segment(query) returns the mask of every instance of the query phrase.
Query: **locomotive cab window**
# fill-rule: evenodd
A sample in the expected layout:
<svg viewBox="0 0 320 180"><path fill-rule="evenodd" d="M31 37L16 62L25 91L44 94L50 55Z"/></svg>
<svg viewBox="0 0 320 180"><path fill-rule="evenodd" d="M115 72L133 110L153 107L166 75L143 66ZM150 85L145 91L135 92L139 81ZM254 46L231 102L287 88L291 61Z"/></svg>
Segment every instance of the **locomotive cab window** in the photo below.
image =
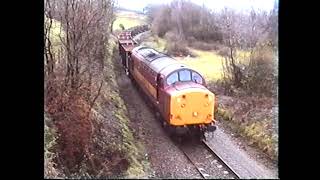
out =
<svg viewBox="0 0 320 180"><path fill-rule="evenodd" d="M196 82L197 83L202 84L203 82L203 80L201 76L197 73L193 71L192 74L192 81Z"/></svg>
<svg viewBox="0 0 320 180"><path fill-rule="evenodd" d="M172 73L167 79L167 84L170 85L180 80L178 78L178 73L176 72Z"/></svg>
<svg viewBox="0 0 320 180"><path fill-rule="evenodd" d="M170 85L174 84L174 83L179 81L181 82L185 82L192 81L199 84L203 84L204 82L202 77L201 76L201 75L194 71L186 69L182 69L184 70L177 71L168 76L167 80L167 84Z"/></svg>
<svg viewBox="0 0 320 180"><path fill-rule="evenodd" d="M186 70L183 70L179 71L179 81L191 81L191 74L190 70L184 69Z"/></svg>

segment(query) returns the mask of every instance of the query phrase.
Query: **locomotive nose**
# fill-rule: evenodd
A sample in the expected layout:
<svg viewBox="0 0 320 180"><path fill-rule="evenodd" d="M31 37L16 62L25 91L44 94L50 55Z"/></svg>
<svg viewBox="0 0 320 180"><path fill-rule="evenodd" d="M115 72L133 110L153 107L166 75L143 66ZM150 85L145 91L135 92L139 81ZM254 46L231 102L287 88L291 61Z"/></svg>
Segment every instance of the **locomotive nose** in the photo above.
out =
<svg viewBox="0 0 320 180"><path fill-rule="evenodd" d="M170 123L174 125L183 125L204 124L210 124L214 123L214 115L215 95L209 91L203 89L194 88L182 91L181 91L171 96L170 111Z"/></svg>

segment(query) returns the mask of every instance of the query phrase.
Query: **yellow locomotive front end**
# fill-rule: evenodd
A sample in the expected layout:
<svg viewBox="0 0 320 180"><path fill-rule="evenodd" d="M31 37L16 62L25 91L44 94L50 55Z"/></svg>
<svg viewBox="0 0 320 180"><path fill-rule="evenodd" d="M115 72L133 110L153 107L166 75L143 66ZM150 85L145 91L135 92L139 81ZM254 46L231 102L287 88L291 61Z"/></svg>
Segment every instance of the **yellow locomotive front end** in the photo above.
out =
<svg viewBox="0 0 320 180"><path fill-rule="evenodd" d="M216 99L214 94L207 89L195 88L188 88L183 90L177 91L171 95L170 99L169 112L170 113L169 118L169 124L174 127L177 134L185 134L188 132L197 132L204 139L204 132L208 131L209 132L213 132L217 129L215 123L216 123L214 114L216 106Z"/></svg>
<svg viewBox="0 0 320 180"><path fill-rule="evenodd" d="M168 94L168 101L166 101L167 122L169 125L169 129L174 129L174 132L178 134L185 134L189 132L193 133L200 135L202 139L206 131L212 132L216 130L216 124L214 112L216 111L217 104L215 94L209 91L206 87L205 82L203 78L200 74L193 70L187 68L183 66L179 68L170 72L166 78L167 87L165 90Z"/></svg>
<svg viewBox="0 0 320 180"><path fill-rule="evenodd" d="M215 124L214 113L215 95L211 92L209 90L197 88L191 88L179 91L171 95L170 106L170 124L175 126L196 125L202 125L206 126Z"/></svg>

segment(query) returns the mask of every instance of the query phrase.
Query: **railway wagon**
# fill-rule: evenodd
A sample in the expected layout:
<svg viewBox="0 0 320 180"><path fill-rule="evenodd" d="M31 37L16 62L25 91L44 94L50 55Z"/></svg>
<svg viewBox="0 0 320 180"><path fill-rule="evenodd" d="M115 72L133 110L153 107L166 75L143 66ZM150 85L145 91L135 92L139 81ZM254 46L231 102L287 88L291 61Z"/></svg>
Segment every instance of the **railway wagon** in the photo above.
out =
<svg viewBox="0 0 320 180"><path fill-rule="evenodd" d="M214 113L216 107L217 107L215 95L207 89L205 79L195 70L181 63L170 57L151 48L142 46L139 46L132 49L125 68L128 69L128 73L137 83L160 114L162 121L164 127L168 130L170 134L181 135L189 133L197 135L202 139L205 138L203 134L207 131L214 132L216 129Z"/></svg>
<svg viewBox="0 0 320 180"><path fill-rule="evenodd" d="M121 58L121 61L122 65L125 69L127 76L128 74L128 65L131 55L131 50L135 47L137 46L137 42L132 39L131 32L123 32L119 34L118 39L119 54Z"/></svg>

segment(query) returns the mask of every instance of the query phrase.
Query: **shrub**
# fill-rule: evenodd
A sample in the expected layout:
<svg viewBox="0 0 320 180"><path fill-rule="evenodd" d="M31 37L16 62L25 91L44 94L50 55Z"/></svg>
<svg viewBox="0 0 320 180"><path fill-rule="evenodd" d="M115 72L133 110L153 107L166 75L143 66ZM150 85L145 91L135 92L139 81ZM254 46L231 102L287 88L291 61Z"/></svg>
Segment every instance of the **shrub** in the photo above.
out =
<svg viewBox="0 0 320 180"><path fill-rule="evenodd" d="M192 41L194 42L189 43L191 47L201 50L206 50L204 51L212 50L217 48L215 44L212 44L204 42L196 41Z"/></svg>
<svg viewBox="0 0 320 180"><path fill-rule="evenodd" d="M75 172L77 169L77 165L80 164L84 157L85 151L88 146L91 139L92 128L90 121L88 117L89 111L88 103L80 96L72 94L63 94L62 97L55 97L62 101L56 102L59 104L51 104L51 108L56 108L55 110L51 109L52 115L58 130L59 136L58 140L60 152L60 156L62 161L63 166L67 167L71 172Z"/></svg>
<svg viewBox="0 0 320 180"><path fill-rule="evenodd" d="M276 69L274 55L271 49L267 47L262 47L254 51L250 57L250 63L244 72L244 77L243 82L245 90L250 94L255 94L260 95L271 96L276 94L277 80L276 82L277 76L275 72Z"/></svg>
<svg viewBox="0 0 320 180"><path fill-rule="evenodd" d="M224 48L220 48L218 51L218 55L219 55L223 57L229 56L230 54L230 50L226 47L222 47Z"/></svg>
<svg viewBox="0 0 320 180"><path fill-rule="evenodd" d="M56 143L57 138L57 134L52 123L51 119L48 118L46 114L45 113L44 120L44 177L47 178L63 178L64 176L57 168L56 170L56 165L57 165L54 161L54 160L57 156L56 152L56 148L57 142Z"/></svg>
<svg viewBox="0 0 320 180"><path fill-rule="evenodd" d="M125 30L125 28L123 24L119 24L119 27L122 29L120 30Z"/></svg>
<svg viewBox="0 0 320 180"><path fill-rule="evenodd" d="M176 34L172 32L168 32L167 34L166 32L165 38L167 41L166 47L165 48L167 52L169 55L180 56L186 56L190 54L189 50L187 48L187 42L179 38Z"/></svg>
<svg viewBox="0 0 320 180"><path fill-rule="evenodd" d="M229 57L230 57L230 51L226 48L221 48L217 53L225 58L224 71L223 70L224 76L223 82L220 82L220 85L225 88L225 94L231 95L235 93L235 92L239 95L244 94L248 95L265 96L270 97L276 95L277 85L277 77L275 56L271 48L267 47L256 47L248 58L248 63L240 62L234 55L234 67ZM239 74L239 76L235 75Z"/></svg>

